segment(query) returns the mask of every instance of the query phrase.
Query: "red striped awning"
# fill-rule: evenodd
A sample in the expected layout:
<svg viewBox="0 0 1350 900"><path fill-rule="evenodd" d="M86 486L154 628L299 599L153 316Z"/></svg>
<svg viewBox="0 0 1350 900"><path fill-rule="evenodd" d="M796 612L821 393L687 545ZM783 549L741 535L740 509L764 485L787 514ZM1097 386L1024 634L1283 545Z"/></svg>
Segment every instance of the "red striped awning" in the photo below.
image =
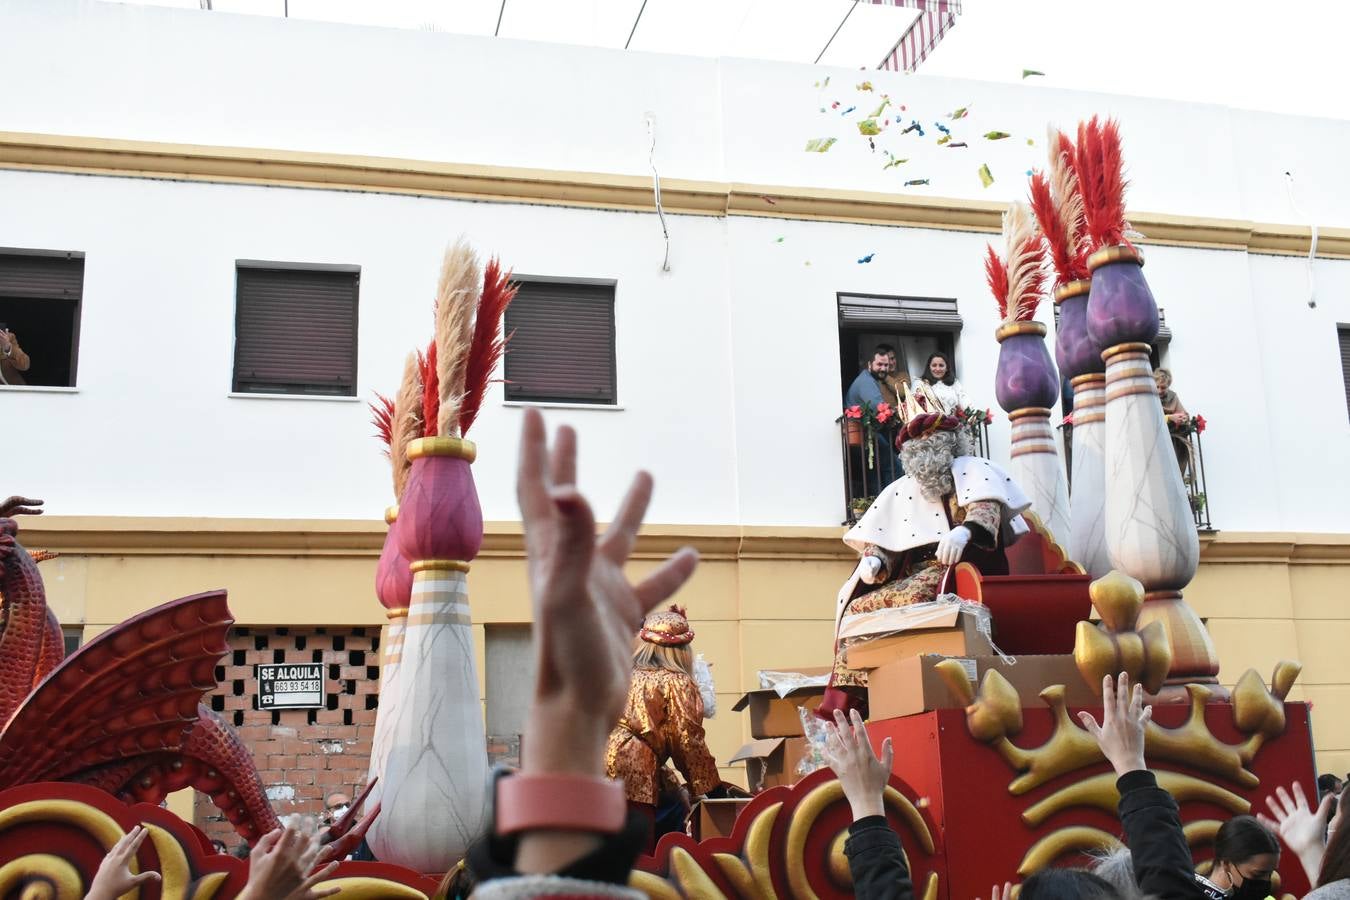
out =
<svg viewBox="0 0 1350 900"><path fill-rule="evenodd" d="M869 0L873 5L887 5L918 10L920 14L899 39L884 59L879 63L878 69L913 72L956 23L956 18L961 12L961 0Z"/></svg>

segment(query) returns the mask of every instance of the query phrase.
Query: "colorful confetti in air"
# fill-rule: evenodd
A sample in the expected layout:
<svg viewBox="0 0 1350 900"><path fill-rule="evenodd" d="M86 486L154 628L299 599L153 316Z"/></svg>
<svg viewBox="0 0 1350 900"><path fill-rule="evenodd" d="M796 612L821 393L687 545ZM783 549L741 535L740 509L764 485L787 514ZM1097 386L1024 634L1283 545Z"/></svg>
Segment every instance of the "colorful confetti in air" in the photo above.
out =
<svg viewBox="0 0 1350 900"><path fill-rule="evenodd" d="M832 137L828 138L818 138L809 140L806 144L805 151L808 152L823 153L827 151L837 142L837 138Z"/></svg>
<svg viewBox="0 0 1350 900"><path fill-rule="evenodd" d="M1043 76L1046 74L1042 71L1031 69L1022 69L1022 79L1024 80L1031 76Z"/></svg>
<svg viewBox="0 0 1350 900"><path fill-rule="evenodd" d="M936 128L944 134L950 134L950 129L946 126L940 122L935 122L934 124Z"/></svg>
<svg viewBox="0 0 1350 900"><path fill-rule="evenodd" d="M776 243L780 244L784 243L785 238L784 236L780 236L776 238Z"/></svg>
<svg viewBox="0 0 1350 900"><path fill-rule="evenodd" d="M870 253L856 261L860 264L865 264L870 263L873 259L876 253Z"/></svg>
<svg viewBox="0 0 1350 900"><path fill-rule="evenodd" d="M889 98L884 98L874 111L870 114L869 118L876 118L880 116L884 110L890 103Z"/></svg>
<svg viewBox="0 0 1350 900"><path fill-rule="evenodd" d="M994 141L1005 139L1011 136L1009 133L1001 131L991 131L986 133L982 136L988 140Z"/></svg>
<svg viewBox="0 0 1350 900"><path fill-rule="evenodd" d="M950 134L945 134L935 142L940 146L949 143L952 139Z"/></svg>
<svg viewBox="0 0 1350 900"><path fill-rule="evenodd" d="M851 106L842 112L841 115L846 116L857 109L857 105Z"/></svg>
<svg viewBox="0 0 1350 900"><path fill-rule="evenodd" d="M968 147L968 144L965 142L955 142L948 145L948 149L963 148Z"/></svg>
<svg viewBox="0 0 1350 900"><path fill-rule="evenodd" d="M969 106L960 108L949 114L949 118L953 120L957 120L967 117L969 110Z"/></svg>
<svg viewBox="0 0 1350 900"><path fill-rule="evenodd" d="M859 84L855 86L855 89L861 91L869 91L869 92L873 90L873 84L869 81L864 81Z"/></svg>
<svg viewBox="0 0 1350 900"><path fill-rule="evenodd" d="M979 177L982 183L983 187L987 189L995 180L987 164L982 164L978 172Z"/></svg>
<svg viewBox="0 0 1350 900"><path fill-rule="evenodd" d="M930 181L926 179L917 179L906 181L904 186L908 187L911 186L918 186L929 185Z"/></svg>
<svg viewBox="0 0 1350 900"><path fill-rule="evenodd" d="M881 128L878 124L876 118L868 118L858 122L858 129L861 134L867 136L874 136L880 134Z"/></svg>

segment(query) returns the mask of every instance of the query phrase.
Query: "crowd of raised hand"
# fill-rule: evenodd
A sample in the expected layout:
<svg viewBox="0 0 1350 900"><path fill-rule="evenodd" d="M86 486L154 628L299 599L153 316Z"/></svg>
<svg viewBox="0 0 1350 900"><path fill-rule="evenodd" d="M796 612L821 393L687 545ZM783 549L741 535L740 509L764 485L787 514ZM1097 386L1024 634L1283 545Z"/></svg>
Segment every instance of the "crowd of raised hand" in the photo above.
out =
<svg viewBox="0 0 1350 900"><path fill-rule="evenodd" d="M680 550L638 583L630 581L624 570L652 494L651 476L639 472L605 534L597 538L594 513L576 484L577 435L561 427L551 448L539 412L525 411L518 481L531 587L537 679L526 728L518 787L557 785L607 801L604 756L608 735L626 701L633 639L646 614L672 596L693 574L698 558L692 549ZM1105 858L1095 871L1055 868L991 889L991 900L1248 898L1267 898L1279 853L1278 835L1300 861L1316 889L1309 900L1350 897L1350 829L1342 828L1343 808L1332 821L1330 796L1313 810L1299 784L1268 799L1270 818L1237 817L1220 830L1214 867L1207 877L1197 876L1175 802L1146 767L1143 734L1152 710L1125 674L1103 680L1103 721L1079 714L1118 777L1119 812L1128 851ZM548 815L515 814L533 825L509 829L500 822L469 851L468 866L476 898L547 897L643 897L625 886L644 841L647 822L619 805L618 817L604 827L548 826ZM889 737L875 754L861 716L854 710L850 719L835 711L826 753L854 816L845 848L857 896L866 900L909 900L914 893L899 839L888 823L883 799L894 755ZM336 887L319 888L337 863L310 872L319 852L318 839L287 830L266 835L251 854L248 884L240 900L310 900L339 892ZM158 874L132 874L131 862L148 832L137 827L108 854L87 896L96 900L112 900Z"/></svg>

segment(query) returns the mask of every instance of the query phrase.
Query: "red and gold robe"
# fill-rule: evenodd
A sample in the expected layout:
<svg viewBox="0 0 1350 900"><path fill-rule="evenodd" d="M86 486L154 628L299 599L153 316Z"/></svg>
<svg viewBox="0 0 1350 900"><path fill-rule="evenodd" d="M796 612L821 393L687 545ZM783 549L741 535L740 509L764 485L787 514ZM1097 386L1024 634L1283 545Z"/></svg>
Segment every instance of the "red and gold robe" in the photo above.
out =
<svg viewBox="0 0 1350 900"><path fill-rule="evenodd" d="M606 753L607 774L611 778L622 778L629 802L657 805L659 791L658 771L669 759L683 775L693 795L707 794L721 782L716 762L707 747L703 725L703 703L698 689L690 675L657 667L634 670L625 710L609 737Z"/></svg>

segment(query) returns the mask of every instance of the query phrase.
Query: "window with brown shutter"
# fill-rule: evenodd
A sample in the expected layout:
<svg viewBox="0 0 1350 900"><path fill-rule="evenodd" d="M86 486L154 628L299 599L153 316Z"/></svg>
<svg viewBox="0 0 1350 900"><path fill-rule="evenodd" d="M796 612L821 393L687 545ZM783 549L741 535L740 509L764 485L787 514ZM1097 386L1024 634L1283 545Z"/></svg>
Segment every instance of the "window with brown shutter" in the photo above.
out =
<svg viewBox="0 0 1350 900"><path fill-rule="evenodd" d="M1339 325L1338 330L1340 357L1343 379L1345 387L1347 404L1347 411L1350 412L1350 325Z"/></svg>
<svg viewBox="0 0 1350 900"><path fill-rule="evenodd" d="M85 254L71 251L0 249L0 328L13 334L16 346L0 368L0 381L6 384L65 387L75 387Z"/></svg>
<svg viewBox="0 0 1350 900"><path fill-rule="evenodd" d="M233 391L240 393L272 393L313 395L356 396L359 269L352 267L289 267L279 264L238 263Z"/></svg>
<svg viewBox="0 0 1350 900"><path fill-rule="evenodd" d="M609 405L617 404L614 312L615 284L567 283L523 280L505 315L505 333L509 336L504 364L505 396L508 401L558 402Z"/></svg>

